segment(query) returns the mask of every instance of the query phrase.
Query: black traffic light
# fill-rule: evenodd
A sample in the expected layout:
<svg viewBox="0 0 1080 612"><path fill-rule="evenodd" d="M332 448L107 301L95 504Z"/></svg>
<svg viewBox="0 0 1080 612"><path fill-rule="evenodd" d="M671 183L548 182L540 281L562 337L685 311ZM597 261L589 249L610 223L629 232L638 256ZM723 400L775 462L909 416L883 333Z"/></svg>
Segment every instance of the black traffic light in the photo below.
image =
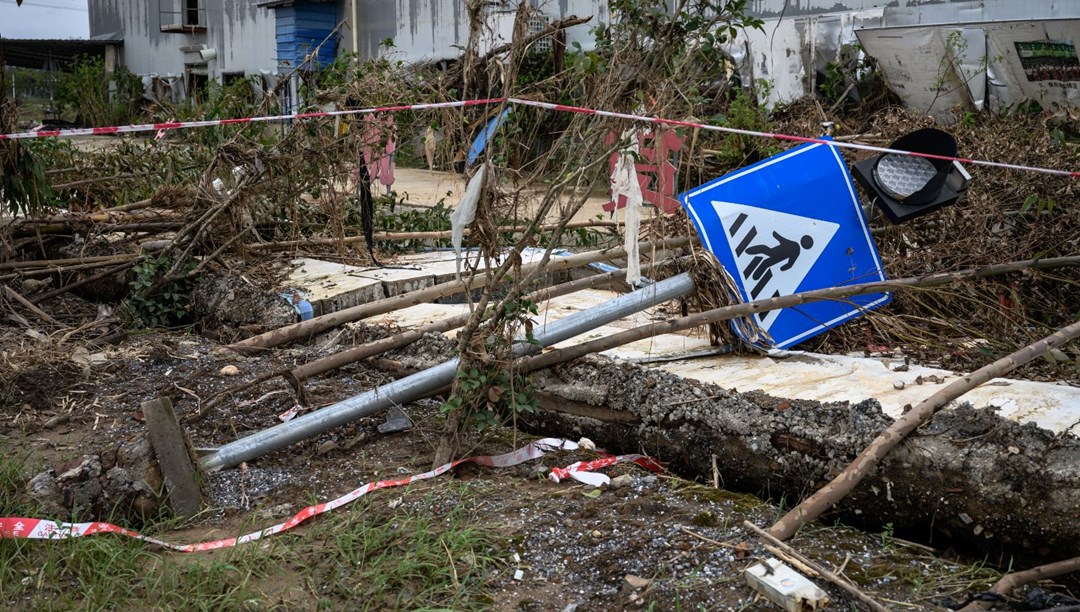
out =
<svg viewBox="0 0 1080 612"><path fill-rule="evenodd" d="M892 153L886 153L855 164L853 175L872 197L873 203L881 209L894 225L929 213L955 202L966 190L970 176L958 162ZM957 153L956 140L950 135L934 128L925 128L906 135L892 143L888 148L954 158Z"/></svg>

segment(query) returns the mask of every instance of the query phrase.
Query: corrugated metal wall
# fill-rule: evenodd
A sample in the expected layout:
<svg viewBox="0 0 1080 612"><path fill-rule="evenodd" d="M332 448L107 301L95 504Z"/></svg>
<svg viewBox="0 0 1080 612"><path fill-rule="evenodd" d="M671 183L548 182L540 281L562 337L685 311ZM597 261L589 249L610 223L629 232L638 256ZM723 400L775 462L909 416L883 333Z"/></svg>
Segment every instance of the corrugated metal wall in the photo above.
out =
<svg viewBox="0 0 1080 612"><path fill-rule="evenodd" d="M336 56L338 36L332 34L337 23L337 10L335 4L298 1L292 5L276 9L276 49L279 68L285 72L303 64L308 69L331 64ZM317 62L306 62L309 55L317 49Z"/></svg>

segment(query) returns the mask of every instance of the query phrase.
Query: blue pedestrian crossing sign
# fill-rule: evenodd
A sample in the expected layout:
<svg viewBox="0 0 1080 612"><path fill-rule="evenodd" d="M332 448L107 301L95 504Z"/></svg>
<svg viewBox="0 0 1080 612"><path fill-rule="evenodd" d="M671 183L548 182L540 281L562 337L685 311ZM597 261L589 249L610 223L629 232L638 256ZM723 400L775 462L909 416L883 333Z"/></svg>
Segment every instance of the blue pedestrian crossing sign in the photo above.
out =
<svg viewBox="0 0 1080 612"><path fill-rule="evenodd" d="M835 147L810 142L707 183L680 196L704 244L734 280L744 301L753 301L817 289L885 280L884 271L847 167ZM744 341L769 348L787 348L890 302L891 294L883 293L850 297L841 301L821 301L754 315L755 323L768 337L757 337L743 325L731 325Z"/></svg>

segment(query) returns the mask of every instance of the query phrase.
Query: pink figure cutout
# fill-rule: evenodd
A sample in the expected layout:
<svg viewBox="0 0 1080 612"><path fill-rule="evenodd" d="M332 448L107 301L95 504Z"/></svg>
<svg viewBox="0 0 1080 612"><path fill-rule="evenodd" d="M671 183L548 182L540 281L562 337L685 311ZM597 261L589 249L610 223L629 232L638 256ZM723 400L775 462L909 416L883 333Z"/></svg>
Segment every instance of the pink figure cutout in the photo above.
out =
<svg viewBox="0 0 1080 612"><path fill-rule="evenodd" d="M367 166L369 176L373 183L377 180L388 188L395 182L395 170L394 155L396 148L396 129L392 114L364 114L364 127L362 137L364 162Z"/></svg>
<svg viewBox="0 0 1080 612"><path fill-rule="evenodd" d="M659 139L656 130L638 130L638 140L640 160L636 165L644 203L651 205L669 215L679 209L680 205L675 196L677 169L673 162L673 154L681 150L684 141L674 131L661 129ZM609 202L602 207L605 211L609 212L626 207L625 196L619 196L618 201ZM618 150L610 156L610 169L614 172L620 154ZM605 139L605 144L610 146L616 142L617 135L612 131Z"/></svg>

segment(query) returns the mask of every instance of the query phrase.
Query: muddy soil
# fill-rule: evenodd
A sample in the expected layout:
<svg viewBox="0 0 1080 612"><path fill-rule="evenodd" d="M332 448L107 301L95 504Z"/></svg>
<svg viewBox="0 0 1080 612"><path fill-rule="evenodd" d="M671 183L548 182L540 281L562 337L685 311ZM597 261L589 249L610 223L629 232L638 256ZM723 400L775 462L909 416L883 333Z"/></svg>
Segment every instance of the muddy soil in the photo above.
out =
<svg viewBox="0 0 1080 612"><path fill-rule="evenodd" d="M543 478L545 468L597 457L596 452L574 451L503 470L467 466L439 479L375 493L368 503L389 519L411 509L452 507L466 490L468 503L480 506L487 527L497 532L502 543L492 551L500 563L485 587L494 610L716 609L771 609L746 586L741 573L749 564L768 555L740 526L745 519L765 527L782 511L756 497L712 487L708 474L697 483L670 473L652 474L630 464L607 469L618 485L598 491L570 481L557 484ZM108 457L146 437L140 403L162 395L170 396L196 447L211 447L280 422L278 416L297 405L292 389L278 378L231 395L221 393L243 381L388 332L360 325L352 331L330 333L308 346L275 351L261 357L244 357L196 335L143 333L106 348L87 367L70 360L75 348L51 347L52 362L46 369L20 372L20 380L29 381L0 412L0 441L4 452L26 456L26 476L83 466L86 457ZM330 499L369 481L427 471L442 425L436 400L426 400L404 407L416 425L406 433L378 434L379 417L362 420L236 468L208 476L208 501L212 510L182 532L162 534L165 539L188 542L234 534L240 525L260 527L276 523L315 499ZM792 543L803 553L844 573L881 601L903 602L908 609L942 609L986 589L996 574L981 567L981 560L905 543L890 536L832 526L804 529ZM356 365L308 382L307 393L317 407L389 381L393 375L366 365ZM687 458L709 452L688 435L683 455L656 443L628 449L627 440L608 437L597 441L613 450L655 450L670 469L681 470L693 465ZM415 346L387 356L391 363L419 369L441 359L452 346L442 337L431 337ZM528 436L503 426L471 442L467 454L499 453L524 444ZM135 501L110 499L112 510L90 504L78 510L85 521L87 509L136 527L155 516L116 510ZM303 590L280 594L273 584L265 584L269 599L288 607L310 607L315 601ZM848 420L864 420L866 434L883 423L872 407L860 407ZM851 609L845 593L819 580L835 602L834 609ZM724 485L736 480L725 456ZM291 539L299 544L310 527L302 525ZM596 366L584 365L575 375L585 377ZM55 506L51 518L71 518ZM853 449L863 437L852 435Z"/></svg>

